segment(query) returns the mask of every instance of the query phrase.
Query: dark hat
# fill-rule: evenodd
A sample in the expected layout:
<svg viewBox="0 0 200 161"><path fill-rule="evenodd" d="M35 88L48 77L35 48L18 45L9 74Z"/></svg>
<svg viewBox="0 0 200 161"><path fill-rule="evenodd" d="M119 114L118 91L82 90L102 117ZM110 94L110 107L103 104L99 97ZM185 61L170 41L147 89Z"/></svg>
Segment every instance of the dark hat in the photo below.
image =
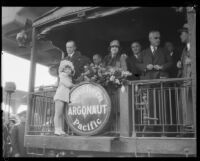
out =
<svg viewBox="0 0 200 161"><path fill-rule="evenodd" d="M182 28L178 30L180 33L183 32L188 32L189 28L189 24L187 23L185 24L184 24Z"/></svg>

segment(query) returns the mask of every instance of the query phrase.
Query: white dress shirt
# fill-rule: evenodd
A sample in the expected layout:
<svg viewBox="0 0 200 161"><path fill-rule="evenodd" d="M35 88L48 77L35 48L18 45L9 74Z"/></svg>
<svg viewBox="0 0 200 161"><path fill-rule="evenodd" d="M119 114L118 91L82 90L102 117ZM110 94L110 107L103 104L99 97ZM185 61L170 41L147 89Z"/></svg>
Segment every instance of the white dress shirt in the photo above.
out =
<svg viewBox="0 0 200 161"><path fill-rule="evenodd" d="M153 54L154 54L154 53L157 49L158 48L151 45L150 47ZM154 52L154 50L155 50L155 51Z"/></svg>

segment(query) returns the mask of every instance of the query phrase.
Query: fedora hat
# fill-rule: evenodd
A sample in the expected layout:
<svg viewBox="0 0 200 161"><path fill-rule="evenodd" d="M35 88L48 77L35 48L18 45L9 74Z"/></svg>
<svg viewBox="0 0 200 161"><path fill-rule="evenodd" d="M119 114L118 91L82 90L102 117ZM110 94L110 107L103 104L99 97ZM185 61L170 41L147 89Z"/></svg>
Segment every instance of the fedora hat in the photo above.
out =
<svg viewBox="0 0 200 161"><path fill-rule="evenodd" d="M182 26L183 27L178 30L180 33L183 32L188 32L189 28L189 24L187 23L186 23Z"/></svg>

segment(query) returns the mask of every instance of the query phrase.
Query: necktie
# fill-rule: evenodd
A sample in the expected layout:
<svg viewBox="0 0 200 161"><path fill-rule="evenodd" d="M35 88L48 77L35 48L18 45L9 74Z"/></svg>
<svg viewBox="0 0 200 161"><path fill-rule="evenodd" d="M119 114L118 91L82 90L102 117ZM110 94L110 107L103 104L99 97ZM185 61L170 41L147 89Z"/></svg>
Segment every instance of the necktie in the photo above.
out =
<svg viewBox="0 0 200 161"><path fill-rule="evenodd" d="M153 47L153 55L155 55L156 51L156 47Z"/></svg>

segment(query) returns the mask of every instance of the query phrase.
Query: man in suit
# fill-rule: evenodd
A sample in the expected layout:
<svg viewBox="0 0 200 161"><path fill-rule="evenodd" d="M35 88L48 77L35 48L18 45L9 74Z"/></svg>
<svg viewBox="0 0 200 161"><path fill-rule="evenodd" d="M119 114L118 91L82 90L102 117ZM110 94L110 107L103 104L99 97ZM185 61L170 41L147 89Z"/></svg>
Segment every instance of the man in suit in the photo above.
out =
<svg viewBox="0 0 200 161"><path fill-rule="evenodd" d="M169 74L170 78L176 78L178 73L177 63L180 59L181 55L181 52L176 49L175 48L172 42L168 41L166 41L164 45L164 47L169 53L171 57L173 62L172 66L169 70Z"/></svg>
<svg viewBox="0 0 200 161"><path fill-rule="evenodd" d="M153 79L168 78L169 76L168 69L170 69L172 65L172 60L168 52L164 49L159 47L160 43L160 32L158 31L151 31L149 34L150 47L143 51L139 59L141 63L138 63L137 66L142 73L142 79Z"/></svg>
<svg viewBox="0 0 200 161"><path fill-rule="evenodd" d="M20 123L13 126L15 127L12 128L11 135L13 150L13 156L16 157L25 157L27 156L26 151L24 144L25 127L26 115L26 111L23 111L18 114L18 115L20 119Z"/></svg>
<svg viewBox="0 0 200 161"><path fill-rule="evenodd" d="M169 70L170 78L177 78L178 71L177 64L177 63L180 59L181 55L180 56L181 52L179 50L175 49L175 48L172 42L168 41L166 41L164 45L164 48L169 51L171 57L173 61L173 65L172 66ZM170 121L170 125L168 129L172 131L176 131L177 125L177 111L176 96L174 88L171 88L171 111L168 107L166 111L167 115L171 115L172 116ZM177 86L177 82L173 82L169 85L172 87L176 87ZM167 104L167 106L170 106L170 104ZM171 135L174 135L172 132ZM166 102L169 103L169 102L170 101Z"/></svg>
<svg viewBox="0 0 200 161"><path fill-rule="evenodd" d="M181 119L181 123L183 123L183 130L186 131L193 131L194 120L193 119L193 112L192 93L192 89L191 87L192 85L190 81L183 83L181 91L181 95L182 105L180 111L181 111L180 115ZM190 50L189 33L188 34L189 25L185 23L182 29L180 29L180 36L181 42L185 44L185 46L182 52L181 60L179 62L178 60L177 66L179 69L179 77L186 78L191 78L192 74L192 72L191 63L192 63Z"/></svg>
<svg viewBox="0 0 200 161"><path fill-rule="evenodd" d="M91 63L89 58L83 55L78 51L76 49L76 45L74 41L71 40L67 42L66 45L67 57L63 58L69 60L73 63L73 64L75 68L75 74L73 78L73 80L80 82L79 81L78 79L81 79L78 77L80 77L82 72L84 72L84 66L89 64Z"/></svg>
<svg viewBox="0 0 200 161"><path fill-rule="evenodd" d="M132 74L132 76L129 76L128 79L131 80L138 80L140 79L140 75L141 73L138 68L137 69L136 63L139 63L139 59L141 52L141 46L139 42L135 41L131 44L131 49L133 54L127 59L126 60L127 66L127 70L131 72Z"/></svg>
<svg viewBox="0 0 200 161"><path fill-rule="evenodd" d="M150 31L149 34L150 47L143 51L142 52L140 58L139 56L140 63L135 64L142 73L141 78L141 79L150 80L148 79L153 79L168 78L169 76L168 70L171 68L172 64L172 60L168 52L164 49L159 47L160 45L160 32L158 31ZM165 105L163 108L157 99L161 97L161 95L159 91L160 85L148 85L146 86L147 90L146 93L148 97L148 104L146 107L148 108L147 113L147 119L145 116L145 118L149 124L154 125L154 126L148 126L148 130L146 131L157 131L157 129L161 130L159 126L155 126L157 124L155 123L162 124L166 124L164 117Z"/></svg>

